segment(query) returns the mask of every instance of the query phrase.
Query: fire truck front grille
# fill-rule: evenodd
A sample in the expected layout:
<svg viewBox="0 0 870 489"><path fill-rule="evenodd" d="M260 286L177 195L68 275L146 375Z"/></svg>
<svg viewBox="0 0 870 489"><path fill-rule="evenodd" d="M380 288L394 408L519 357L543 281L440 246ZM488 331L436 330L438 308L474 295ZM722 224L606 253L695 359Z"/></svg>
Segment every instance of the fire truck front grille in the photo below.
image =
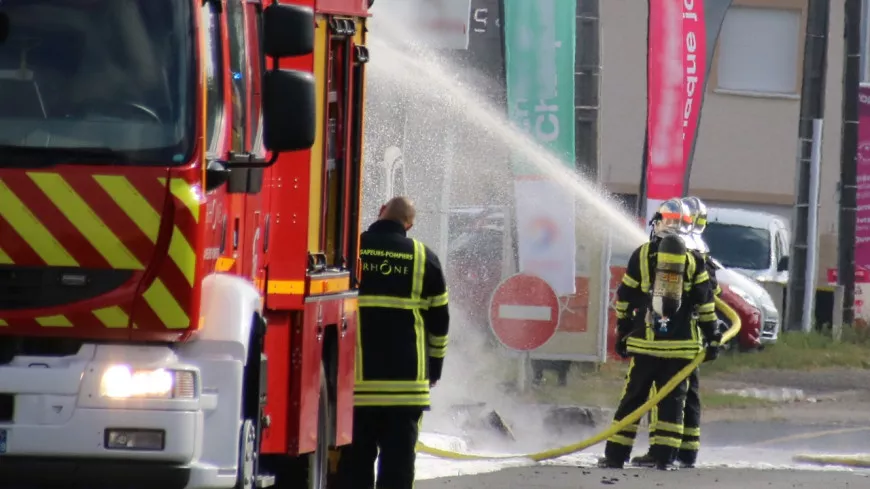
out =
<svg viewBox="0 0 870 489"><path fill-rule="evenodd" d="M0 310L28 309L59 306L93 298L118 288L131 279L133 272L126 270L103 270L68 268L41 268L0 266Z"/></svg>

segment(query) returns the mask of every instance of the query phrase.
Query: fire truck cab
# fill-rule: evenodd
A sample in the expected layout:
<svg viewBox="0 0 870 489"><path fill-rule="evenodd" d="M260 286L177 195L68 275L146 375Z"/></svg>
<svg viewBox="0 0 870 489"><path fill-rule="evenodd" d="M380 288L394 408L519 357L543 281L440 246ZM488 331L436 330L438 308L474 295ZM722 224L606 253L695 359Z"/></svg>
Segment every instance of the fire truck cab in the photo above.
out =
<svg viewBox="0 0 870 489"><path fill-rule="evenodd" d="M351 442L356 320L356 275L364 103L365 25L371 0L1 0L0 5L0 489L55 487L96 489L326 487L328 450Z"/></svg>

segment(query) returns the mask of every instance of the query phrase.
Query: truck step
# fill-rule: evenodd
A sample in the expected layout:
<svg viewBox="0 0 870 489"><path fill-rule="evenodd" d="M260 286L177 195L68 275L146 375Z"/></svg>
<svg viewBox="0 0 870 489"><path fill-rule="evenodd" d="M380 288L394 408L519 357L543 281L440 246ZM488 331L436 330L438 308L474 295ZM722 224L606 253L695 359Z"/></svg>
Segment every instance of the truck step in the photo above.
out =
<svg viewBox="0 0 870 489"><path fill-rule="evenodd" d="M274 475L266 474L261 474L256 476L256 481L255 486L259 489L263 489L271 487L275 485L276 479Z"/></svg>

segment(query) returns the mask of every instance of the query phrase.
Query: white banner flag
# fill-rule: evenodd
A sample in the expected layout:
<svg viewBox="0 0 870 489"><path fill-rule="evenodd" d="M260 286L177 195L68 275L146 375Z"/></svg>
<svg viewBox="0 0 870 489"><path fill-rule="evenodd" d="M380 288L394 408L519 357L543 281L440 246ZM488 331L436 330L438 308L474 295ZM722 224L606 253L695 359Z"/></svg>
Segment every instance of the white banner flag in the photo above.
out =
<svg viewBox="0 0 870 489"><path fill-rule="evenodd" d="M575 271L574 267L576 251L575 226L575 205L573 195L561 185L553 181L545 179L521 179L515 181L517 234L519 253L519 264L520 272L536 275L547 281L560 297L575 294Z"/></svg>

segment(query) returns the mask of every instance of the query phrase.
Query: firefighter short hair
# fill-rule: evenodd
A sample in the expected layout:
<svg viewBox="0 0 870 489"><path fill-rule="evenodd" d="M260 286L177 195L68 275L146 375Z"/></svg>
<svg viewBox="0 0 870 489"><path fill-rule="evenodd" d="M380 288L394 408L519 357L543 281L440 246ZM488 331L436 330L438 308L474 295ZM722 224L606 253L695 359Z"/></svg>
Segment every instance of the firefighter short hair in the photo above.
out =
<svg viewBox="0 0 870 489"><path fill-rule="evenodd" d="M414 204L408 197L402 196L398 196L391 199L382 207L380 217L381 219L397 221L405 225L413 225L416 212Z"/></svg>

